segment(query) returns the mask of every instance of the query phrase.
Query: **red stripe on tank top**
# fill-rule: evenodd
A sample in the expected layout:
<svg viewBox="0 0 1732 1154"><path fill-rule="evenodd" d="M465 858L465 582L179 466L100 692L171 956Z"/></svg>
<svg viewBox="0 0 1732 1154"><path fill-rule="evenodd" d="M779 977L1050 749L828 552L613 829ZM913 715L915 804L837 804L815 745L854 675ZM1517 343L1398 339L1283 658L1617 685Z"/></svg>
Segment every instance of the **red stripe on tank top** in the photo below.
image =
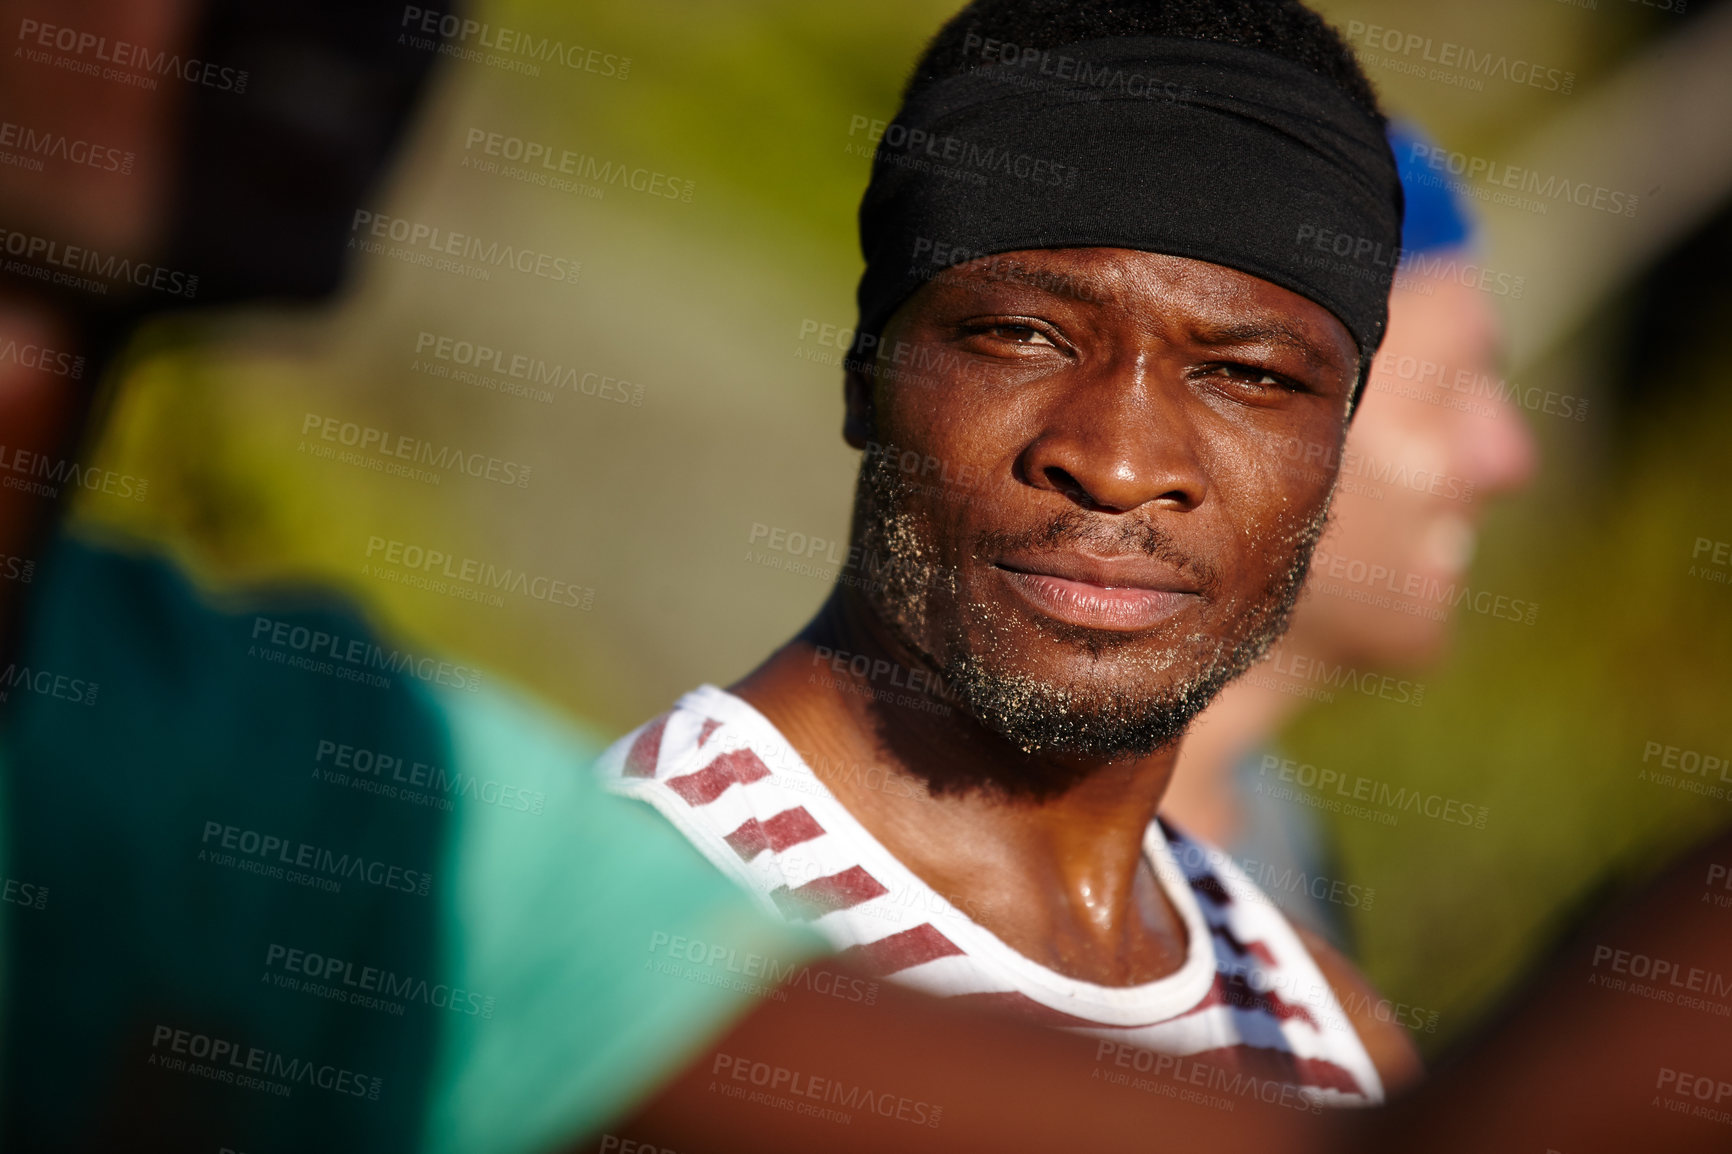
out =
<svg viewBox="0 0 1732 1154"><path fill-rule="evenodd" d="M1233 900L1229 892L1217 876L1208 871L1188 879L1192 890L1206 897L1217 906L1227 907L1232 905Z"/></svg>
<svg viewBox="0 0 1732 1154"><path fill-rule="evenodd" d="M761 822L755 818L748 819L724 838L743 860L750 861L766 849L778 852L822 835L826 832L804 807L793 807Z"/></svg>
<svg viewBox="0 0 1732 1154"><path fill-rule="evenodd" d="M861 866L854 866L837 874L821 877L798 887L780 886L769 894L784 915L790 918L811 919L838 910L846 909L890 892Z"/></svg>
<svg viewBox="0 0 1732 1154"><path fill-rule="evenodd" d="M887 936L876 941L851 947L839 953L839 960L874 976L885 976L944 957L963 955L963 950L928 922L911 929Z"/></svg>
<svg viewBox="0 0 1732 1154"><path fill-rule="evenodd" d="M1269 967L1274 968L1278 966L1277 960L1267 945L1259 939L1243 943L1227 925L1212 923L1210 927L1214 936L1220 939L1241 958L1248 955Z"/></svg>
<svg viewBox="0 0 1732 1154"><path fill-rule="evenodd" d="M622 775L628 777L653 778L658 765L661 741L670 715L665 713L643 729L634 741L627 754Z"/></svg>
<svg viewBox="0 0 1732 1154"><path fill-rule="evenodd" d="M1189 1013L1194 1014L1215 1005L1224 1005L1241 1010L1266 1013L1279 1021L1299 1020L1319 1029L1316 1020L1306 1008L1286 1001L1272 991L1258 991L1240 974L1218 974L1209 991Z"/></svg>
<svg viewBox="0 0 1732 1154"><path fill-rule="evenodd" d="M666 784L693 807L708 805L734 784L746 785L770 776L770 771L750 749L738 749L719 756L703 769L692 773L668 779Z"/></svg>

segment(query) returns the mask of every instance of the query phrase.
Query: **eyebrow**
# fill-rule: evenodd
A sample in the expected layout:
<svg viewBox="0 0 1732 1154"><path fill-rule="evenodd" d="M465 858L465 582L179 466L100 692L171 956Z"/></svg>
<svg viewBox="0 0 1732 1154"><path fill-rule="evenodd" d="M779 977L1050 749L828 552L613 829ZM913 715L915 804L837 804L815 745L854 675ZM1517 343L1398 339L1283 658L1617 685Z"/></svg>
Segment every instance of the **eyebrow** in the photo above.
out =
<svg viewBox="0 0 1732 1154"><path fill-rule="evenodd" d="M1337 362L1301 329L1279 318L1266 318L1259 321L1194 327L1190 336L1199 343L1211 347L1272 343L1295 351L1316 367L1330 369L1338 367Z"/></svg>
<svg viewBox="0 0 1732 1154"><path fill-rule="evenodd" d="M1097 277L1034 269L1012 258L1001 256L989 256L944 270L963 279L1011 283L1089 303L1110 303L1115 299L1109 287ZM1195 326L1190 333L1198 343L1211 347L1273 343L1292 350L1316 367L1327 370L1339 368L1336 361L1301 328L1277 317L1267 317L1255 321ZM1357 351L1350 372L1358 367Z"/></svg>

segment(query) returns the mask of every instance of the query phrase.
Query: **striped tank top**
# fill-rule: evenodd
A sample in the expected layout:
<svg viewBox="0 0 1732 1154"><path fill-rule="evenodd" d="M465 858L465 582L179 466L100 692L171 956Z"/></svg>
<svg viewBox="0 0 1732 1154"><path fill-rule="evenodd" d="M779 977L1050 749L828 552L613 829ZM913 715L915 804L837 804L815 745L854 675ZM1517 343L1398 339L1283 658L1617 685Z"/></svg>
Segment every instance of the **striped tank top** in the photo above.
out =
<svg viewBox="0 0 1732 1154"><path fill-rule="evenodd" d="M1145 835L1145 852L1155 875L1185 923L1189 949L1177 972L1129 988L1102 986L1062 975L1018 953L972 917L965 898L941 894L920 879L859 824L769 720L742 699L707 684L681 698L674 709L624 737L604 754L598 766L610 790L651 803L717 866L779 917L810 922L856 969L937 996L977 1003L1103 1039L1100 1056L1110 1078L1151 1070L1184 1079L1228 1097L1238 1094L1303 1106L1376 1104L1383 1099L1382 1083L1349 1019L1310 954L1279 910L1225 855L1156 820Z"/></svg>

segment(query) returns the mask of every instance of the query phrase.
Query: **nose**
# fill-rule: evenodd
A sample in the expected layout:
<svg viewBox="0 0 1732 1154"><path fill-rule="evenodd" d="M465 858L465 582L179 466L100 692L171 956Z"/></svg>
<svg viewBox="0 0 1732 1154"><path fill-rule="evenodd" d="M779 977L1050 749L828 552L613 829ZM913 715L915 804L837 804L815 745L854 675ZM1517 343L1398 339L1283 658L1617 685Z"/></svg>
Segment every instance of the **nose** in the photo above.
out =
<svg viewBox="0 0 1732 1154"><path fill-rule="evenodd" d="M1209 491L1207 473L1196 451L1196 433L1184 402L1186 391L1176 383L1166 388L1146 359L1140 357L1129 363L1103 365L1098 371L1070 380L1051 402L1038 432L1019 455L1015 474L1024 484L1060 493L1079 506L1093 511L1125 513L1147 506L1185 512L1200 506Z"/></svg>
<svg viewBox="0 0 1732 1154"><path fill-rule="evenodd" d="M1518 407L1505 398L1492 398L1493 410L1489 416L1469 423L1481 426L1470 434L1460 451L1466 463L1466 472L1474 480L1477 493L1488 496L1522 489L1528 485L1537 469L1539 452L1528 424Z"/></svg>

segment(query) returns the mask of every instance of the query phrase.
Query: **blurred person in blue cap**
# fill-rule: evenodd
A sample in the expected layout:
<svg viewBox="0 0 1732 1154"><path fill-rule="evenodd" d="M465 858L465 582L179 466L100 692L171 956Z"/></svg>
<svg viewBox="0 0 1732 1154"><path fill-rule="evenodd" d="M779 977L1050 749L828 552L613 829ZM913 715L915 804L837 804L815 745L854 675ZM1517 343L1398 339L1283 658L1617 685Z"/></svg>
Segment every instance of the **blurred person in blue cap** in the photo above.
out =
<svg viewBox="0 0 1732 1154"><path fill-rule="evenodd" d="M1350 949L1349 912L1365 903L1366 886L1343 878L1318 811L1292 798L1308 787L1272 743L1279 730L1311 702L1359 694L1410 707L1423 704L1422 670L1439 658L1449 639L1451 608L1468 582L1480 522L1489 504L1529 482L1537 459L1532 438L1499 373L1498 297L1521 297L1526 279L1486 267L1473 242L1473 224L1462 198L1426 162L1433 144L1413 125L1394 124L1389 132L1406 198L1400 265L1390 294L1388 331L1371 367L1370 384L1342 449L1294 443L1280 447L1290 469L1340 468L1331 515L1288 632L1264 663L1224 690L1188 731L1162 814L1236 860L1290 916ZM1449 818L1471 825L1477 813L1459 808ZM1505 614L1518 620L1523 607L1505 606Z"/></svg>

